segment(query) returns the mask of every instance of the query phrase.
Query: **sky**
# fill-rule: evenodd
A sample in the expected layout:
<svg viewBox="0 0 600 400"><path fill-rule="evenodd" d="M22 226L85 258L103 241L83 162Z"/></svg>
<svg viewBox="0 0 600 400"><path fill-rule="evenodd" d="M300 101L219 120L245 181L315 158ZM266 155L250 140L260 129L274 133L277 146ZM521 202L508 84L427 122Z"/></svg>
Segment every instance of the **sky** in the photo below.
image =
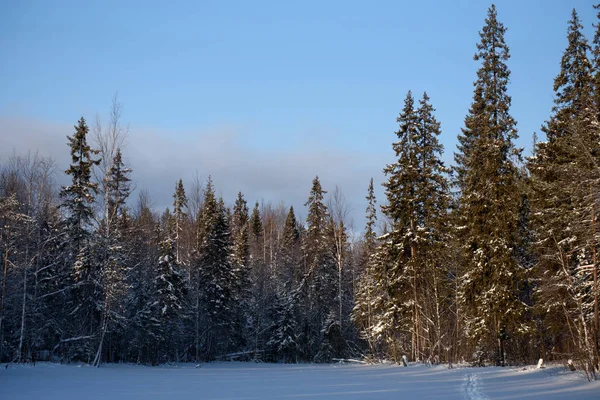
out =
<svg viewBox="0 0 600 400"><path fill-rule="evenodd" d="M171 204L176 180L181 179L188 188L196 175L204 180L211 175L218 191L230 205L241 190L249 203L260 201L293 205L301 218L306 216L305 206L313 178L318 174L326 191L332 192L336 184L345 195L358 231L364 224L365 197L370 177L374 178L380 203L384 203L382 169L395 158L390 144L395 141L396 121L408 89L419 99L426 90L442 126L441 141L445 147L444 162L451 165L459 132L471 102L477 64L473 57L490 3L481 1L259 1L0 1L0 165L12 154L36 150L57 160L57 180L64 183L69 154L65 139L82 115L91 125L97 116L106 121L115 92L123 106L122 122L130 128L123 156L132 168L137 190L148 189L157 208L163 209ZM596 15L592 1L576 0L505 1L497 1L498 18L508 29L505 38L510 48L512 115L517 120L520 137L516 143L530 153L533 134L550 115L553 98L552 87L566 43L567 22L576 7L588 38L592 40Z"/></svg>

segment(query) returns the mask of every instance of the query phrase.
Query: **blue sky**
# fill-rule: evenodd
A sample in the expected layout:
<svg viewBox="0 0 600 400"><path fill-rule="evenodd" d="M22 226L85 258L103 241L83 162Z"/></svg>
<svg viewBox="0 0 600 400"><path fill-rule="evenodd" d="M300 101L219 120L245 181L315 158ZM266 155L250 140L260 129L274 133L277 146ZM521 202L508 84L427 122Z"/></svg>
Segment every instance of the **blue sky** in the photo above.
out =
<svg viewBox="0 0 600 400"><path fill-rule="evenodd" d="M409 88L418 97L427 90L443 128L444 160L451 162L458 134L470 104L477 65L472 59L489 3L480 1L307 1L297 2L275 1L22 1L0 1L0 159L15 148L19 153L31 148L50 153L61 167L68 154L64 139L81 114L91 122L97 113L106 115L115 90L125 107L123 119L131 126L127 150L140 186L149 188L159 205L168 204L176 179L212 175L228 202L241 189L249 200L285 201L300 207L308 195L312 176L322 175L326 190L339 183L360 219L369 176L381 183L383 166L394 159L390 144L395 140L396 118ZM552 86L566 42L567 23L572 8L577 8L590 40L595 22L594 1L497 1L498 17L508 29L506 40L510 48L512 113L518 123L520 145L530 151L532 134L549 115L552 104ZM161 187L156 177L166 180Z"/></svg>

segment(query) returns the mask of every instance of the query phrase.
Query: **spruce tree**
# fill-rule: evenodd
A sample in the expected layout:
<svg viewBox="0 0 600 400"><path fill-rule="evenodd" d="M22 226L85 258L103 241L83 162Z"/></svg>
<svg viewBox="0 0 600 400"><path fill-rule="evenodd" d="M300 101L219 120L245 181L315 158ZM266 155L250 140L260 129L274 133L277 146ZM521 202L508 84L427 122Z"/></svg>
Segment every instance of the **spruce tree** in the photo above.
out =
<svg viewBox="0 0 600 400"><path fill-rule="evenodd" d="M282 236L281 252L280 257L280 276L285 292L289 294L294 289L297 287L301 278L300 261L300 248L301 242L300 233L298 229L298 223L296 219L293 206L290 206L286 219Z"/></svg>
<svg viewBox="0 0 600 400"><path fill-rule="evenodd" d="M370 269L373 265L371 260L376 250L377 244L377 236L375 232L375 226L377 218L376 199L374 191L373 179L371 177L366 197L368 204L366 210L366 222L363 240L362 252L360 260L360 268L355 297L355 304L352 314L352 319L357 327L360 335L363 339L367 341L371 354L375 353L373 334L374 315L373 308L376 282L374 280L374 272Z"/></svg>
<svg viewBox="0 0 600 400"><path fill-rule="evenodd" d="M236 278L231 260L231 245L230 230L222 200L216 199L211 179L209 179L205 192L201 223L203 235L200 245L198 264L200 291L200 302L205 311L206 329L205 347L207 352L206 356L209 360L224 352L232 349L235 326L230 322L234 320L235 312L235 301L236 295L235 290Z"/></svg>
<svg viewBox="0 0 600 400"><path fill-rule="evenodd" d="M418 202L416 183L420 178L417 144L417 135L418 117L414 105L414 99L410 90L406 96L403 109L397 119L400 126L396 134L398 139L393 145L397 161L386 166L384 172L388 179L384 184L387 203L381 209L391 221L391 231L386 239L388 243L380 249L391 252L385 259L393 260L391 265L379 265L384 270L374 274L389 281L386 296L387 306L394 310L394 323L387 326L391 329L400 329L395 334L387 333L388 340L394 340L392 347L404 346L407 335L411 337L409 346L405 346L411 351L413 360L418 359L416 337L418 328L419 306L416 299L417 289L417 277L415 237ZM398 343L396 334L402 338Z"/></svg>
<svg viewBox="0 0 600 400"><path fill-rule="evenodd" d="M156 216L152 211L151 201L147 191L141 191L135 206L132 211L128 229L123 229L123 240L127 250L129 270L126 282L130 285L125 307L128 324L123 335L127 344L123 346L123 350L127 350L127 357L131 358L140 363L158 363L158 357L159 345L163 339L161 322L159 318L156 285L157 261L160 257L159 251L161 242L164 238L161 230L157 229L158 222Z"/></svg>
<svg viewBox="0 0 600 400"><path fill-rule="evenodd" d="M552 118L541 128L550 142L555 138L569 135L570 123L587 108L590 107L592 82L592 66L588 58L589 45L582 31L583 27L575 9L573 9L567 35L568 45L561 59L561 66L560 71L554 81L555 98Z"/></svg>
<svg viewBox="0 0 600 400"><path fill-rule="evenodd" d="M247 270L249 267L250 250L249 249L249 214L246 201L241 192L239 192L235 203L232 218L232 234L234 246L233 253L234 263L240 275L240 282L247 280Z"/></svg>
<svg viewBox="0 0 600 400"><path fill-rule="evenodd" d="M377 220L377 216L376 199L374 192L373 178L371 178L368 189L368 193L366 197L368 204L366 211L366 223L364 236L365 248L364 252L367 259L372 253L375 249L376 245L376 240L375 225Z"/></svg>
<svg viewBox="0 0 600 400"><path fill-rule="evenodd" d="M462 274L459 278L459 301L464 317L464 330L477 355L478 363L493 360L499 365L504 365L507 341L522 332L524 307L520 297L520 291L524 282L524 270L515 254L521 201L520 176L512 158L520 159L520 149L515 148L513 142L517 136L516 123L510 114L511 99L507 92L510 74L506 63L510 57L509 49L504 40L506 29L497 18L496 7L491 5L483 29L479 32L480 38L474 60L480 62L474 87L474 97L460 140L459 153L455 159L458 164L457 184L460 190L457 233L463 243Z"/></svg>
<svg viewBox="0 0 600 400"><path fill-rule="evenodd" d="M594 322L593 270L586 267L595 264L596 236L594 222L597 217L595 193L600 182L599 164L600 160L600 135L593 97L594 88L591 64L587 58L588 44L582 32L582 27L576 12L573 10L567 37L568 44L562 57L560 71L554 82L555 98L551 118L541 129L546 133L547 140L536 144L533 157L529 159L528 167L531 174L531 201L538 262L536 268L540 278L537 292L538 308L544 336L548 338L544 343L543 349L554 348L561 352L570 352L571 356L585 360L584 365L597 365L598 349L597 329ZM576 328L568 335L563 328L567 324Z"/></svg>
<svg viewBox="0 0 600 400"><path fill-rule="evenodd" d="M233 322L236 326L237 337L236 340L239 346L243 346L245 337L247 337L249 328L247 322L250 316L251 281L250 278L250 246L249 223L249 214L246 201L239 191L234 207L232 216L231 227L233 241L232 256L232 260L235 277L235 298L237 314Z"/></svg>
<svg viewBox="0 0 600 400"><path fill-rule="evenodd" d="M298 362L301 352L298 340L297 311L296 309L297 305L294 296L279 296L274 307L275 314L274 317L274 327L266 344L276 356L277 361L285 363L294 363Z"/></svg>
<svg viewBox="0 0 600 400"><path fill-rule="evenodd" d="M328 316L333 308L336 290L336 267L330 240L332 236L329 232L331 228L329 212L323 201L323 197L326 192L322 187L318 177L314 177L308 201L304 204L309 208L306 222L307 228L305 239L303 245L305 261L308 269L306 276L307 303L306 307L311 310L311 314L306 322L306 326L308 342L305 352L315 357L321 346ZM325 358L318 361L327 361Z"/></svg>
<svg viewBox="0 0 600 400"><path fill-rule="evenodd" d="M158 363L166 359L173 359L172 354L177 344L175 340L178 334L181 334L181 327L180 320L184 315L185 311L187 290L185 283L184 275L177 264L175 253L175 248L173 240L168 233L165 238L159 243L159 257L156 264L154 277L155 299L155 317L159 324L160 329L156 333L158 340L154 363Z"/></svg>
<svg viewBox="0 0 600 400"><path fill-rule="evenodd" d="M440 125L433 115L433 108L426 93L419 103L419 108L415 108L414 100L409 90L404 103L404 107L397 120L400 126L396 134L399 140L392 145L398 161L387 166L384 171L388 178L384 185L388 202L382 209L391 221L391 230L386 236L379 252L390 252L374 258L369 269L372 279L384 279L388 281L385 288L376 295L385 297L374 303L386 308L378 310L380 317L393 311L394 321L386 327L396 331L386 333L388 351L396 354L396 348L402 346L410 339L410 348L413 359L421 359L424 354L440 354L439 341L441 337L439 316L432 315L430 304L439 301L438 292L443 280L439 269L443 259L443 242L447 239L444 231L447 224L447 210L449 201L448 186L445 175L448 171L439 159L443 150L436 137L440 134ZM426 332L438 332L428 336ZM381 322L375 322L376 327Z"/></svg>
<svg viewBox="0 0 600 400"><path fill-rule="evenodd" d="M420 342L421 348L432 360L443 358L442 346L447 346L444 336L449 321L443 321L442 310L448 307L447 297L448 285L448 251L447 244L450 238L448 210L451 202L448 175L450 171L441 160L444 149L438 138L441 134L441 127L434 115L435 110L431 104L429 96L425 92L416 111L418 116L417 137L418 160L421 178L416 184L418 203L416 242L416 252L420 266L418 274L422 276L421 291L417 291L416 299L420 303L424 317Z"/></svg>
<svg viewBox="0 0 600 400"><path fill-rule="evenodd" d="M109 332L113 333L117 326L117 321L124 321L126 316L122 313L129 287L126 278L129 267L127 256L128 250L125 245L124 240L125 227L127 216L126 202L130 193L130 177L131 169L124 167L121 150L117 148L106 182L107 215L108 221L100 227L101 234L96 242L95 247L99 269L99 283L103 293L103 300L99 305L102 315L99 331L99 342L93 364L98 367L104 356L103 351L105 335Z"/></svg>
<svg viewBox="0 0 600 400"><path fill-rule="evenodd" d="M278 252L275 277L274 303L271 307L271 317L272 323L267 346L276 356L276 360L287 363L299 361L302 354L300 343L301 307L299 285L302 278L301 263L301 238L293 207L289 208L285 222Z"/></svg>
<svg viewBox="0 0 600 400"><path fill-rule="evenodd" d="M250 230L254 249L253 251L255 258L260 257L264 261L264 231L261 217L260 212L259 204L257 200L253 209L250 219Z"/></svg>
<svg viewBox="0 0 600 400"><path fill-rule="evenodd" d="M91 181L91 175L92 167L101 161L93 158L98 152L89 146L87 140L89 129L83 116L76 125L74 135L67 137L71 153L72 162L65 172L72 177L72 184L61 188L60 195L62 199L60 207L66 214L62 228L64 241L62 245L65 255L63 259L65 269L63 277L63 290L70 290L70 307L72 311L68 320L64 322L66 335L84 338L73 342L68 357L91 362L93 353L92 342L100 321L100 315L97 311L101 308L102 298L102 288L98 265L92 250L94 244L92 231L94 216L93 205L97 191L97 184Z"/></svg>
<svg viewBox="0 0 600 400"><path fill-rule="evenodd" d="M184 226L187 215L186 210L187 210L188 202L184 187L181 178L176 185L175 192L173 196L174 200L173 206L174 228L174 240L176 252L176 259L177 263L182 263L182 237L184 230Z"/></svg>
<svg viewBox="0 0 600 400"><path fill-rule="evenodd" d="M64 225L64 229L67 236L72 258L76 256L86 249L94 214L92 205L97 193L97 184L91 181L91 170L94 165L98 165L100 161L93 158L98 152L90 147L87 142L87 136L90 130L82 116L75 128L75 135L67 137L71 153L72 162L65 173L72 176L72 184L68 186L63 186L60 192L63 201L60 207L67 213ZM76 279L82 279L87 273L87 267L80 262L76 264L74 272Z"/></svg>
<svg viewBox="0 0 600 400"><path fill-rule="evenodd" d="M249 221L249 212L246 201L242 193L239 191L234 205L232 219L232 232L235 236L243 227L248 225Z"/></svg>
<svg viewBox="0 0 600 400"><path fill-rule="evenodd" d="M107 186L109 192L108 199L109 216L111 220L118 221L122 216L125 211L126 203L131 191L131 178L128 176L131 174L132 170L124 165L122 158L122 153L120 148L118 148L112 163L109 173L109 178Z"/></svg>
<svg viewBox="0 0 600 400"><path fill-rule="evenodd" d="M250 318L251 330L250 339L252 348L256 351L255 356L258 356L258 350L264 347L265 342L267 339L269 325L269 306L273 305L272 299L269 298L268 286L270 285L269 278L269 273L266 263L266 251L264 229L259 203L255 202L250 218L249 224L250 238L250 271L252 290L250 302L250 308L251 320Z"/></svg>

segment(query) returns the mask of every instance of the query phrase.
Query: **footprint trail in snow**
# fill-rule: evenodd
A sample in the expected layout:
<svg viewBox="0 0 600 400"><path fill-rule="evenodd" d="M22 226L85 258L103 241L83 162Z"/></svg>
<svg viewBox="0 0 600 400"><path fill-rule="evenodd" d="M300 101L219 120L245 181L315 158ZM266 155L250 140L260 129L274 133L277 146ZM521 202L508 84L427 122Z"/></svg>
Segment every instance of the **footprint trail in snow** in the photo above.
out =
<svg viewBox="0 0 600 400"><path fill-rule="evenodd" d="M471 373L473 374L468 374L465 378L464 388L463 391L466 399L473 400L487 400L488 398L481 392L479 375L475 373Z"/></svg>

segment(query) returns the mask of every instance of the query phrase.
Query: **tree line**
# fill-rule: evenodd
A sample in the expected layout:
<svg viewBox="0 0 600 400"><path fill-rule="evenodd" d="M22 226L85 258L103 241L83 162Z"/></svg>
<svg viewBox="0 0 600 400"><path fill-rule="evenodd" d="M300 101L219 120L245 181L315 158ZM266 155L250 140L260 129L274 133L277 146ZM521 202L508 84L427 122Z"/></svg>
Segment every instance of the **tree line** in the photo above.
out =
<svg viewBox="0 0 600 400"><path fill-rule="evenodd" d="M123 162L125 129L121 124L122 106L115 97L108 128L97 121L91 130L82 116L68 140L72 159L68 170L71 185L57 187L52 160L38 154L16 155L5 161L0 172L0 244L3 266L0 306L0 360L22 362L38 359L77 360L95 364L124 361L152 364L174 361L257 360L276 362L328 362L340 358L360 357L437 362L470 362L476 365L503 365L530 362L540 357L549 360L573 359L593 378L598 370L597 206L600 180L600 22L590 43L574 9L568 24L567 44L554 85L554 107L541 129L546 140L535 142L532 155L525 158L515 144L517 123L511 114L509 48L505 41L505 29L493 4L488 11L474 58L479 66L468 111L451 168L442 163L441 126L427 92L415 99L409 90L400 113L393 149L396 161L384 167L385 200L378 206L372 178L367 189L366 227L361 238L350 237L348 201L337 187L328 194L316 176L308 193L306 221L299 221L292 206L248 202L240 191L232 206L216 195L212 179L185 187L181 179L175 184L172 207L157 213L147 191L139 191L137 200L131 199L133 171Z"/></svg>

